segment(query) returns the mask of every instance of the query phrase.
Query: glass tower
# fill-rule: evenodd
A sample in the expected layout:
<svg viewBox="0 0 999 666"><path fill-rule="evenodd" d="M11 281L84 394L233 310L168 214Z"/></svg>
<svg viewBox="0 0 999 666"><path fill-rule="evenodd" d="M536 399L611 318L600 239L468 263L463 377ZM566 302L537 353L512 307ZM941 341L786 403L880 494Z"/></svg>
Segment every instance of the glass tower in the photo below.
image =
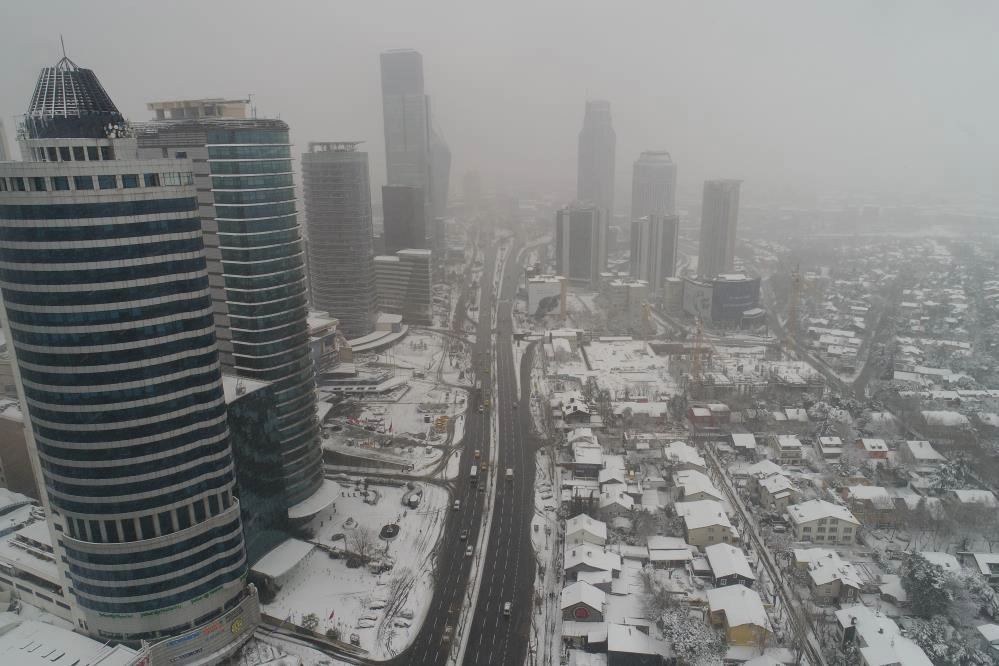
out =
<svg viewBox="0 0 999 666"><path fill-rule="evenodd" d="M25 412L28 443L45 492L60 571L73 599L80 629L100 637L133 641L176 635L217 618L243 601L246 562L238 502L234 497L234 473L197 200L190 163L173 160L139 160L130 129L93 74L64 58L56 67L44 68L19 135L22 155L34 161L0 163L0 273L5 331L14 360L15 379Z"/></svg>

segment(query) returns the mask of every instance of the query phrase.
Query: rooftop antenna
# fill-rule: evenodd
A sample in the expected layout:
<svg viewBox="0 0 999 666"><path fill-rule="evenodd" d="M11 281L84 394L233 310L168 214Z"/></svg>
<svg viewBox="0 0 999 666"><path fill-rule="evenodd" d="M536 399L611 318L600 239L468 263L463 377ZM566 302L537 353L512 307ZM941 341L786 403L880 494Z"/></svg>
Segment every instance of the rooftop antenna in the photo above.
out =
<svg viewBox="0 0 999 666"><path fill-rule="evenodd" d="M255 105L253 105L253 94L251 93L247 96L249 103L250 101L251 116L253 119L257 119L257 111Z"/></svg>
<svg viewBox="0 0 999 666"><path fill-rule="evenodd" d="M60 34L60 41L64 58L66 58L67 57L64 40L62 34Z"/></svg>

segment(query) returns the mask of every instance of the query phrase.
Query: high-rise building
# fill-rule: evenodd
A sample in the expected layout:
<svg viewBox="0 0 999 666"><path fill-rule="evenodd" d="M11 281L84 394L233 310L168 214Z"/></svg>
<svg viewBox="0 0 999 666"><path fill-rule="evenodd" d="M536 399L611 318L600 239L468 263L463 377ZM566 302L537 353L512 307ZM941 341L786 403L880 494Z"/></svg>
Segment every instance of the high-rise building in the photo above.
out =
<svg viewBox="0 0 999 666"><path fill-rule="evenodd" d="M379 309L388 313L402 315L405 323L419 325L431 325L433 318L432 304L431 251L423 249L403 249L392 255L375 257L374 264Z"/></svg>
<svg viewBox="0 0 999 666"><path fill-rule="evenodd" d="M315 512L323 508L324 487L314 374L310 357L304 255L296 211L296 198L288 125L281 120L231 117L152 121L137 125L140 154L193 160L202 230L207 250L218 336L232 348L228 359L223 346L223 366L242 377L271 383L278 400L277 410L281 439L281 456L286 503L291 519L304 518L303 511Z"/></svg>
<svg viewBox="0 0 999 666"><path fill-rule="evenodd" d="M677 171L669 153L665 151L644 151L634 163L633 170L631 210L631 220L637 220L650 215L672 215L675 211L675 204Z"/></svg>
<svg viewBox="0 0 999 666"><path fill-rule="evenodd" d="M0 162L14 159L13 158L10 149L4 126L3 120L0 118Z"/></svg>
<svg viewBox="0 0 999 666"><path fill-rule="evenodd" d="M579 134L578 149L577 200L585 202L590 202L605 211L608 221L614 218L615 158L616 135L612 124L610 102L603 100L590 100L586 104L583 126Z"/></svg>
<svg viewBox="0 0 999 666"><path fill-rule="evenodd" d="M403 186L382 186L383 231L385 254L393 254L403 249L431 249L430 226L426 216L428 211L423 190L417 187Z"/></svg>
<svg viewBox="0 0 999 666"><path fill-rule="evenodd" d="M450 172L452 155L449 147L439 131L431 129L430 156L431 187L430 194L431 212L435 222L433 235L433 248L435 252L442 256L445 246L445 240L443 232L443 221L447 216L447 208L450 180Z"/></svg>
<svg viewBox="0 0 999 666"><path fill-rule="evenodd" d="M556 216L556 273L567 278L572 283L589 285L591 289L598 289L600 276L606 266L607 256L607 221L605 211L592 203L584 202L577 202L557 211Z"/></svg>
<svg viewBox="0 0 999 666"><path fill-rule="evenodd" d="M734 268L734 253L738 215L740 180L711 180L704 183L697 274L706 278L712 278L722 273L732 272Z"/></svg>
<svg viewBox="0 0 999 666"><path fill-rule="evenodd" d="M302 165L312 308L329 313L337 319L346 338L358 338L373 332L377 314L376 310L372 242L373 235L370 188L367 153L356 150L359 142L310 142L306 153L302 154Z"/></svg>
<svg viewBox="0 0 999 666"><path fill-rule="evenodd" d="M676 215L651 214L632 222L631 241L631 277L648 282L651 293L658 294L663 289L664 279L675 275L677 258L679 219Z"/></svg>
<svg viewBox="0 0 999 666"><path fill-rule="evenodd" d="M94 74L64 57L55 67L43 68L19 134L24 162L0 163L0 256L4 328L25 420L28 445L48 510L56 564L72 599L77 628L103 640L154 641L155 663L172 663L194 648L201 658L229 654L251 633L260 609L242 581L247 569L228 426L196 192L190 162L171 159L139 159L132 131ZM203 626L220 623L234 631L204 632Z"/></svg>
<svg viewBox="0 0 999 666"><path fill-rule="evenodd" d="M382 53L380 57L382 93L388 185L398 185L423 188L424 196L429 198L431 186L429 156L431 139L429 102L424 90L423 61L420 52L410 49L398 49Z"/></svg>

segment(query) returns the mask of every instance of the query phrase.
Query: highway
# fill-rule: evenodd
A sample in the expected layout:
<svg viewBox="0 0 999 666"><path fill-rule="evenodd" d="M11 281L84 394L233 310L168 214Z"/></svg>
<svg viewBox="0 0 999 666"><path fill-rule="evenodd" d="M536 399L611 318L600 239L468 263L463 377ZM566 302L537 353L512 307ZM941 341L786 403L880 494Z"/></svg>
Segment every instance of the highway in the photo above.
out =
<svg viewBox="0 0 999 666"><path fill-rule="evenodd" d="M534 512L535 448L531 440L529 394L518 400L513 348L511 311L521 273L521 265L513 262L521 246L518 240L508 252L509 262L504 273L497 305L497 323L495 352L497 389L493 403L494 414L499 424L498 460L499 479L487 553L482 572L482 580L463 663L469 666L488 664L524 664L527 654L533 606L533 587L536 564L529 531ZM511 616L504 616L503 604L511 603ZM505 479L505 469L513 469L513 479Z"/></svg>

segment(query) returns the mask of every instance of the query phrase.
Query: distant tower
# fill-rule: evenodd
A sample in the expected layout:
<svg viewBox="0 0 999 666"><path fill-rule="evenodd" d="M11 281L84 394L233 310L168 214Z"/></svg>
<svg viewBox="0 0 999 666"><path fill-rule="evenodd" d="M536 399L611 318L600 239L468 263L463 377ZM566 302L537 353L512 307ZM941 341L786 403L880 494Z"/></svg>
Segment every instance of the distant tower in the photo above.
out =
<svg viewBox="0 0 999 666"><path fill-rule="evenodd" d="M602 100L591 100L586 103L583 127L579 134L578 151L577 199L582 202L590 202L605 211L608 222L613 219L614 209L614 188L616 135L612 125L610 102Z"/></svg>
<svg viewBox="0 0 999 666"><path fill-rule="evenodd" d="M8 142L3 122L0 118L0 162L13 159Z"/></svg>
<svg viewBox="0 0 999 666"><path fill-rule="evenodd" d="M664 279L675 276L677 258L679 219L676 215L651 214L632 222L631 243L631 275L636 279L643 280L649 283L650 292L659 293L664 288Z"/></svg>
<svg viewBox="0 0 999 666"><path fill-rule="evenodd" d="M592 289L598 288L600 275L605 270L607 259L607 218L604 210L588 202L577 202L556 212L556 272L571 282L587 285Z"/></svg>
<svg viewBox="0 0 999 666"><path fill-rule="evenodd" d="M675 202L677 175L676 166L667 151L644 151L634 163L633 168L631 211L631 220L637 220L649 215L669 215L675 213Z"/></svg>
<svg viewBox="0 0 999 666"><path fill-rule="evenodd" d="M479 172L475 170L470 170L465 172L462 183L462 197L466 210L471 211L477 210L481 204L482 196L482 189L481 176Z"/></svg>
<svg viewBox="0 0 999 666"><path fill-rule="evenodd" d="M430 178L429 149L431 138L428 100L425 94L422 55L417 51L410 49L398 49L382 53L380 58L387 173L387 184L422 188L426 197L430 196Z"/></svg>
<svg viewBox="0 0 999 666"><path fill-rule="evenodd" d="M372 240L373 236L370 189L367 153L356 150L359 142L310 142L306 153L302 154L302 172L308 236L307 252L309 258L312 304L314 308L330 313L339 320L341 329L347 338L357 338L370 334L374 329L376 311Z"/></svg>
<svg viewBox="0 0 999 666"><path fill-rule="evenodd" d="M403 249L431 249L430 226L426 217L428 209L425 203L423 189L416 187L387 185L382 187L383 225L383 233L385 254L393 254Z"/></svg>
<svg viewBox="0 0 999 666"><path fill-rule="evenodd" d="M447 206L450 183L450 174L452 155L448 145L438 130L432 128L430 147L430 167L431 175L430 206L434 222L431 226L434 252L439 254L445 250L444 221L447 216Z"/></svg>
<svg viewBox="0 0 999 666"><path fill-rule="evenodd" d="M698 265L698 274L706 278L710 278L734 270L734 252L737 229L740 185L741 180L713 180L704 182Z"/></svg>
<svg viewBox="0 0 999 666"><path fill-rule="evenodd" d="M167 663L161 638L179 635L187 655L229 648L253 634L257 599L243 585L247 569L239 502L234 498L234 470L196 189L190 161L138 158L134 134L94 74L64 57L55 67L43 68L20 133L23 162L0 163L0 272L3 276L3 324L22 407L30 456L43 484L58 568L73 598L77 629L106 640L152 641L151 663Z"/></svg>

